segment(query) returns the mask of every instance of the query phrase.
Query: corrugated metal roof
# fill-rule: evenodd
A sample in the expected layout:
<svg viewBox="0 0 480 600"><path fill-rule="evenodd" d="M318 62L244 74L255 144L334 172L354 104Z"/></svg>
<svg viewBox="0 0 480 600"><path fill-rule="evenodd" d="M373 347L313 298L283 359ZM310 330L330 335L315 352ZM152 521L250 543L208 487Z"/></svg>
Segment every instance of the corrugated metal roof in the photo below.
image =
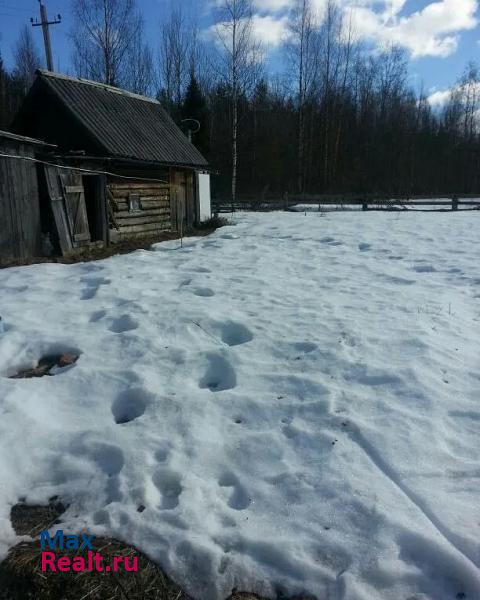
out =
<svg viewBox="0 0 480 600"><path fill-rule="evenodd" d="M42 140L25 136L23 136L6 131L0 130L0 138L5 138L20 142L29 144L34 145L39 145L41 146L55 148L56 146L45 142Z"/></svg>
<svg viewBox="0 0 480 600"><path fill-rule="evenodd" d="M38 75L60 99L63 103L87 129L109 156L175 165L205 167L209 164L163 109L158 101L99 83L52 73L47 71L37 71Z"/></svg>

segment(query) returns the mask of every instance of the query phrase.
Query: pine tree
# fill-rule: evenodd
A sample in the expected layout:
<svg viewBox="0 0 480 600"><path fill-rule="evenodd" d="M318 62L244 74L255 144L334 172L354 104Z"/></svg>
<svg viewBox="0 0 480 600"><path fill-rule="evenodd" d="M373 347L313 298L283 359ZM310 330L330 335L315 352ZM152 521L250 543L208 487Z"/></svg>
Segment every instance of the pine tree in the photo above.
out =
<svg viewBox="0 0 480 600"><path fill-rule="evenodd" d="M196 119L200 124L200 130L192 135L192 141L204 156L208 157L210 148L210 137L209 132L210 118L210 114L205 96L202 92L194 74L192 72L181 110L182 119ZM187 127L195 124L186 122Z"/></svg>

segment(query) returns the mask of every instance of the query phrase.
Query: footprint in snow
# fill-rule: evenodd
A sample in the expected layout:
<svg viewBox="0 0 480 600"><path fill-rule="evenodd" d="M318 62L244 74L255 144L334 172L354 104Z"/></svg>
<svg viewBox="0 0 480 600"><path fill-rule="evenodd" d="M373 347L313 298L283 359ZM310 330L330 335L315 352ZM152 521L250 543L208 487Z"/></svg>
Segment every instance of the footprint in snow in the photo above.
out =
<svg viewBox="0 0 480 600"><path fill-rule="evenodd" d="M155 452L154 456L157 462L163 463L167 462L168 459L170 455L170 449L167 447L161 447Z"/></svg>
<svg viewBox="0 0 480 600"><path fill-rule="evenodd" d="M358 245L358 249L362 252L363 252L367 251L371 249L371 245L367 243L361 243Z"/></svg>
<svg viewBox="0 0 480 600"><path fill-rule="evenodd" d="M241 323L230 321L223 323L219 326L222 341L229 346L235 346L247 343L253 340L253 335L247 327Z"/></svg>
<svg viewBox="0 0 480 600"><path fill-rule="evenodd" d="M431 273L436 272L436 269L431 265L418 265L414 266L413 270L418 273Z"/></svg>
<svg viewBox="0 0 480 600"><path fill-rule="evenodd" d="M220 487L228 488L232 488L227 502L229 507L237 511L245 510L251 504L252 500L245 489L241 484L235 474L227 471L219 478L218 483Z"/></svg>
<svg viewBox="0 0 480 600"><path fill-rule="evenodd" d="M105 310L100 310L92 313L90 317L89 322L92 323L96 322L102 319L107 314Z"/></svg>
<svg viewBox="0 0 480 600"><path fill-rule="evenodd" d="M96 277L85 277L80 280L87 285L83 290L81 297L82 300L86 300L94 298L101 286L105 286L110 284L111 280L106 278Z"/></svg>
<svg viewBox="0 0 480 600"><path fill-rule="evenodd" d="M306 354L312 352L318 348L317 344L310 342L297 342L293 344L294 349L299 352L302 352Z"/></svg>
<svg viewBox="0 0 480 600"><path fill-rule="evenodd" d="M126 314L113 320L109 328L113 333L121 333L137 329L139 325L137 321L133 319L130 315Z"/></svg>
<svg viewBox="0 0 480 600"><path fill-rule="evenodd" d="M181 476L175 471L165 467L157 469L152 478L152 481L161 495L161 503L160 508L166 510L173 510L179 505L179 498L183 490L181 483Z"/></svg>
<svg viewBox="0 0 480 600"><path fill-rule="evenodd" d="M91 460L106 477L106 486L105 491L107 500L107 504L123 500L123 494L121 490L119 476L125 464L124 453L120 447L112 444L82 439L78 445L74 444L72 447L72 454L76 455L84 455Z"/></svg>
<svg viewBox="0 0 480 600"><path fill-rule="evenodd" d="M200 297L211 297L215 296L215 292L211 289L206 287L200 287L192 290L193 294Z"/></svg>
<svg viewBox="0 0 480 600"><path fill-rule="evenodd" d="M126 424L140 417L144 414L151 399L150 395L141 389L132 389L121 393L114 401L111 409L116 424Z"/></svg>
<svg viewBox="0 0 480 600"><path fill-rule="evenodd" d="M199 387L202 389L208 389L213 392L223 391L235 388L236 386L236 374L235 370L228 360L219 354L211 353L206 355L207 365L205 373L199 382Z"/></svg>

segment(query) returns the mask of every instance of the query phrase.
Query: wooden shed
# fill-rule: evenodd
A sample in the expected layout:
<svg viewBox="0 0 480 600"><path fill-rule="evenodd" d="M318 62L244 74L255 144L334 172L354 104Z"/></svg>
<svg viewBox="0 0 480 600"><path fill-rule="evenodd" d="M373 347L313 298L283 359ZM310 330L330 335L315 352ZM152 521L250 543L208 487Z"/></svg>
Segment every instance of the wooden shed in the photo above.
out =
<svg viewBox="0 0 480 600"><path fill-rule="evenodd" d="M38 256L42 255L41 221L36 164L34 161L35 153L46 150L47 145L39 140L6 132L0 130L0 258L12 259L23 259L33 256Z"/></svg>
<svg viewBox="0 0 480 600"><path fill-rule="evenodd" d="M206 160L162 108L158 101L99 83L38 70L37 77L12 125L12 129L16 134L43 139L56 148L40 148L34 153L41 166L38 171L39 212L44 213L54 247L63 254L69 254L90 245L102 245L154 235L165 230L183 231L210 217L209 167Z"/></svg>

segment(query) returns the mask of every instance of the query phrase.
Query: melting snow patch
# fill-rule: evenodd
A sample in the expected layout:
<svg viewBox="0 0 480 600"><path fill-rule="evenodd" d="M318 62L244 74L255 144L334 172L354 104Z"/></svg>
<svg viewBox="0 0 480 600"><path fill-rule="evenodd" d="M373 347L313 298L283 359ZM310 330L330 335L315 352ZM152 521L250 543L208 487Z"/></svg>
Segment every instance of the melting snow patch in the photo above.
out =
<svg viewBox="0 0 480 600"><path fill-rule="evenodd" d="M154 252L137 252L79 265L40 265L0 270L1 307L0 384L0 557L18 540L10 523L10 508L22 498L30 505L46 504L54 495L70 506L62 516L62 529L122 539L160 563L189 594L200 600L224 600L234 587L271 597L292 596L357 600L448 600L480 598L478 507L480 473L478 343L480 333L478 259L472 250L478 243L477 214L423 213L306 213L236 214L235 234L221 229L207 238L157 244ZM38 369L42 358L81 353L81 357L58 377L11 379L20 369Z"/></svg>

